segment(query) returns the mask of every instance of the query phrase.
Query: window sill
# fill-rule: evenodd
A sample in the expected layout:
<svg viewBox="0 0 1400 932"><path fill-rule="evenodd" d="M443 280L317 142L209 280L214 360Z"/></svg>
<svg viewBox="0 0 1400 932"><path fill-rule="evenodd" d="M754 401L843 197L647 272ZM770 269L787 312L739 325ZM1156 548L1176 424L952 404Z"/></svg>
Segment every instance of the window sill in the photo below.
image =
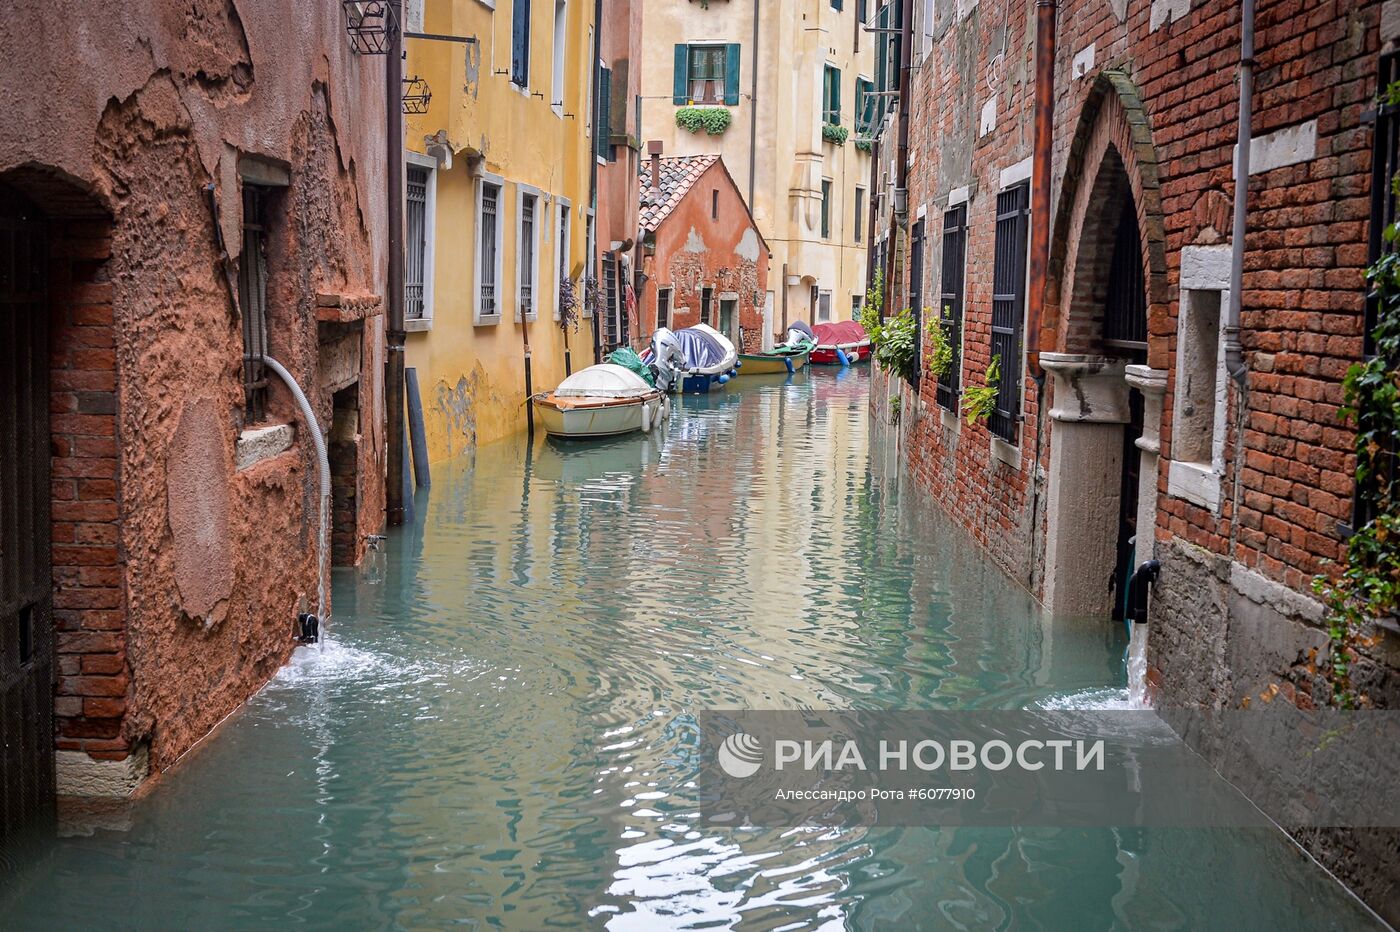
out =
<svg viewBox="0 0 1400 932"><path fill-rule="evenodd" d="M1169 466L1168 481L1168 494L1196 504L1214 513L1218 513L1220 504L1221 477L1210 464L1177 461L1172 461Z"/></svg>
<svg viewBox="0 0 1400 932"><path fill-rule="evenodd" d="M473 325L478 327L495 326L501 323L501 315L495 314L493 315L485 315L479 316L474 319Z"/></svg>
<svg viewBox="0 0 1400 932"><path fill-rule="evenodd" d="M281 454L291 448L295 435L294 428L289 424L279 424L246 429L241 432L236 441L236 471L242 471Z"/></svg>
<svg viewBox="0 0 1400 932"><path fill-rule="evenodd" d="M940 404L939 408L940 422L943 428L951 431L956 434L961 432L962 421L957 412L944 408Z"/></svg>
<svg viewBox="0 0 1400 932"><path fill-rule="evenodd" d="M1021 452L1019 448L998 437L992 437L990 443L990 451L993 458L1009 466L1018 473L1021 468Z"/></svg>
<svg viewBox="0 0 1400 932"><path fill-rule="evenodd" d="M404 325L405 331L410 333L417 332L430 332L433 328L433 319L430 317L405 320Z"/></svg>

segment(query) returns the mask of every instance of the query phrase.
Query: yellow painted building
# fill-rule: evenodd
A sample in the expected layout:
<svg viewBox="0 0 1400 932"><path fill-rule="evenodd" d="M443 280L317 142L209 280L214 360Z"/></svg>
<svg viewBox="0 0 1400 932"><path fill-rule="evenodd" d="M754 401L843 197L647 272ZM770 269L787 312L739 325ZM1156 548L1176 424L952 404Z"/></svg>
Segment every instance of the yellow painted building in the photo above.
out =
<svg viewBox="0 0 1400 932"><path fill-rule="evenodd" d="M749 203L771 253L767 317L778 332L784 320L850 320L864 293L871 157L855 140L870 136L877 105L876 85L883 75L876 62L877 35L861 29L856 17L866 4L853 0L739 0L703 3L645 0L640 130L644 140L661 140L666 155L720 154ZM717 135L681 127L682 110L726 110L729 124Z"/></svg>
<svg viewBox="0 0 1400 932"><path fill-rule="evenodd" d="M576 369L592 362L588 328L565 333L559 323L560 283L571 279L581 301L590 212L591 124L590 85L593 75L593 0L410 0L404 4L405 95L431 98L405 118L407 191L406 365L416 370L423 403L430 460L437 461L526 428L526 341L535 391L551 388L565 377L566 335Z"/></svg>

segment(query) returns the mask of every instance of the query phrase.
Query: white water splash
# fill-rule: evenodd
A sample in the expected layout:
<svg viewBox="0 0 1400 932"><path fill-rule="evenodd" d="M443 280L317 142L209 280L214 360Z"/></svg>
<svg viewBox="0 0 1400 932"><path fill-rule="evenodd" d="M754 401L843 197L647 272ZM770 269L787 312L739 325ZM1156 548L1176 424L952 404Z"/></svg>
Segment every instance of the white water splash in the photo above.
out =
<svg viewBox="0 0 1400 932"><path fill-rule="evenodd" d="M1134 624L1132 628L1126 661L1127 667L1127 688L1096 688L1045 698L1034 703L1031 707L1052 711L1097 710L1108 711L1134 711L1152 709L1147 697L1146 670L1146 650L1148 635L1147 624Z"/></svg>

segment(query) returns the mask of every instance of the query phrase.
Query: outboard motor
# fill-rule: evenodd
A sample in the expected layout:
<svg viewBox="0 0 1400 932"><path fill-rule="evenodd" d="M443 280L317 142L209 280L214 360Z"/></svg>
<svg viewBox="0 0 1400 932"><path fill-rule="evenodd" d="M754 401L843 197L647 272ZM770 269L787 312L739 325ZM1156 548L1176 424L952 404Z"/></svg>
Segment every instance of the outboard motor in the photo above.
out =
<svg viewBox="0 0 1400 932"><path fill-rule="evenodd" d="M684 371L686 361L682 347L672 331L667 328L659 328L653 333L650 363L655 371L656 387L664 393L668 393L680 373Z"/></svg>

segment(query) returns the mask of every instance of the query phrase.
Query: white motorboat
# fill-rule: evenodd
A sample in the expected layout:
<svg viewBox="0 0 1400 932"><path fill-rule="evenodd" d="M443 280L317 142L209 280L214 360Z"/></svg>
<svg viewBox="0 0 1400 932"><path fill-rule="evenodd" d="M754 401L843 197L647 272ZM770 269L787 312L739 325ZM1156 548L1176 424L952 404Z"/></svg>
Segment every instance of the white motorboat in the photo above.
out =
<svg viewBox="0 0 1400 932"><path fill-rule="evenodd" d="M552 436L578 438L608 437L638 431L646 432L661 424L670 413L666 395L629 368L604 362L570 375L552 392L536 394L531 400L546 431Z"/></svg>

